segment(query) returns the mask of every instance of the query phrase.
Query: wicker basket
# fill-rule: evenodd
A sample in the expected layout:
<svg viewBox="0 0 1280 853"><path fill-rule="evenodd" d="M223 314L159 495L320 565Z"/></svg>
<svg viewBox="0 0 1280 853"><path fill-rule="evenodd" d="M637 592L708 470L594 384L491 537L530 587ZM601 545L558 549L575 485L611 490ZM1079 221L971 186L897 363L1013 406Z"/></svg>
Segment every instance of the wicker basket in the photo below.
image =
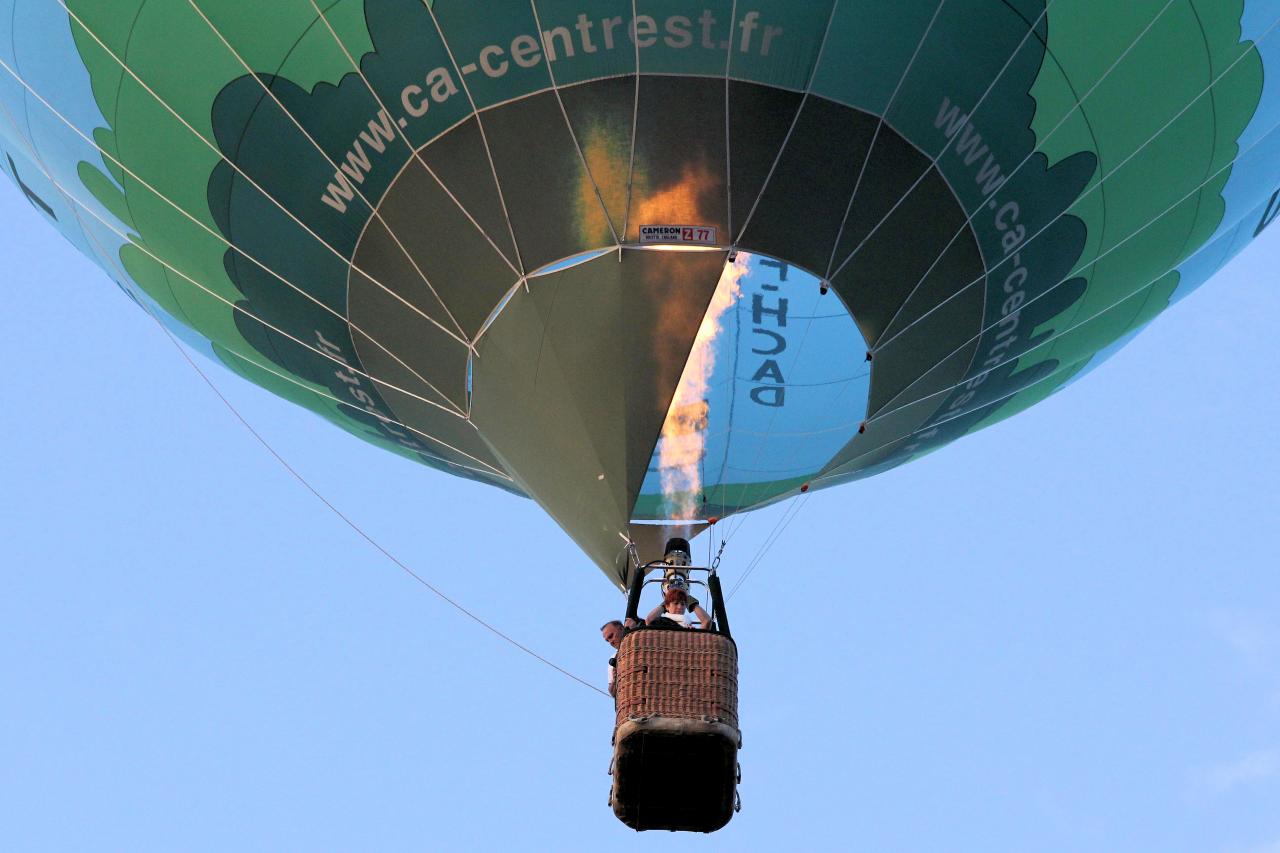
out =
<svg viewBox="0 0 1280 853"><path fill-rule="evenodd" d="M632 631L624 637L616 657L616 724L621 725L629 719L653 716L686 719L719 721L737 728L737 651L733 640L718 634L694 630L646 630Z"/></svg>
<svg viewBox="0 0 1280 853"><path fill-rule="evenodd" d="M617 714L614 735L614 780L611 803L618 818L636 830L659 829L711 832L727 824L736 807L737 751L740 744L737 714L737 656L735 642L725 636L705 631L642 629L624 636L616 658Z"/></svg>

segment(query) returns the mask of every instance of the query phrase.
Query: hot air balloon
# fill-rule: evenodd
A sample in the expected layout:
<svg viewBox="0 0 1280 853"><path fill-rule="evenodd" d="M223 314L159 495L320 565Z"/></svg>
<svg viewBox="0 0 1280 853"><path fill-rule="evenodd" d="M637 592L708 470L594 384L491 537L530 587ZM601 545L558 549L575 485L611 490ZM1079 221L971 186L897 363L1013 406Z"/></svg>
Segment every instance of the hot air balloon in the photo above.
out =
<svg viewBox="0 0 1280 853"><path fill-rule="evenodd" d="M695 534L715 519L883 472L1029 407L1085 375L1262 232L1280 209L1276 88L1264 66L1279 63L1276 5L1252 0L923 0L888 6L863 0L504 0L482 4L444 0L280 0L251 9L230 0L5 0L0 129L8 174L34 207L144 308L226 368L398 455L534 499L620 588L669 536Z"/></svg>
<svg viewBox="0 0 1280 853"><path fill-rule="evenodd" d="M250 15L231 3L13 3L4 92L9 173L36 207L127 290L237 372L387 448L446 471L533 496L619 585L626 580L627 542L645 541L646 521L697 523L884 470L1028 406L1079 376L1238 250L1274 215L1271 140L1262 69L1271 24L1257 4L926 2L889 13L855 2L733 4L508 2L479 13L472 4L387 0L321 6L300 0Z"/></svg>

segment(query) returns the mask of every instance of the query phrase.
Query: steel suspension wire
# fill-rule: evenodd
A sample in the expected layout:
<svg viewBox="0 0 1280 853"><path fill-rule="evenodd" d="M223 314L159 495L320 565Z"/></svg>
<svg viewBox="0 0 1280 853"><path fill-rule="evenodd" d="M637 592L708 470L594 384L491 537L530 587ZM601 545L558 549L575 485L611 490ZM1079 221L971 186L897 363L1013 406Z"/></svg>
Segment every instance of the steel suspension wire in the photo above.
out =
<svg viewBox="0 0 1280 853"><path fill-rule="evenodd" d="M834 263L837 250L840 238L844 231L850 211L851 211L863 178L866 168L869 163L882 127L885 125L887 115L891 110L902 86L914 65L915 61L928 37L932 30L933 26L946 3L948 0L940 0L929 22L917 43L915 49L899 77L896 85L882 114L878 119L875 132L872 137L858 173L858 176L847 206L844 221L842 221L841 228L833 245L826 272L824 279L824 285L829 283L832 277L831 267ZM1011 64L1014 58L1034 32L1036 28L1045 17L1053 0L1049 0L1049 2L1039 16L1029 25L1026 33L1012 51L999 71L992 79L987 88L979 98L977 102L970 111L970 115L974 114L981 107L999 79L1000 79ZM899 200L899 204L908 195L923 178L927 171L927 169L908 190L904 192ZM763 446L772 430L773 420L771 419L770 426L765 435L765 439L761 441L761 446L757 453L757 463L760 456L763 452ZM738 531L745 522L746 513L744 513L742 518L738 520L737 524L729 534L730 539ZM892 211L885 215L877 225L873 228L873 232L878 229L888 218ZM810 328L806 327L805 336L801 341L800 349L802 349ZM1131 43L1122 56L1128 52L1136 41L1141 38L1141 33L1138 38ZM1166 4L1160 14L1172 4L1173 0L1166 0ZM837 399L844 394L848 387L847 383L841 390L840 394ZM935 166L942 153L933 158L933 162ZM1114 67L1114 64L1103 76L1104 79ZM944 147L944 151L949 148L952 140L949 140L947 146ZM869 342L868 346L873 347L875 342ZM856 247L853 254L857 253ZM844 263L847 264L848 258ZM840 268L843 269L843 263ZM1144 29L1143 34L1147 31ZM745 496L745 488L743 493ZM752 565L756 565L753 561ZM1147 30L1151 25L1149 24ZM893 207L896 209L897 205ZM835 401L831 404L834 405Z"/></svg>
<svg viewBox="0 0 1280 853"><path fill-rule="evenodd" d="M1246 49L1224 70L1217 75L1200 94L1191 100L1186 107L1181 110L1163 126L1149 139L1141 145L1118 165L1114 167L1093 187L1084 194L1087 195L1099 187L1105 182L1106 178L1117 171L1132 159L1156 138L1166 129L1196 101L1205 94L1212 90L1213 86L1221 79L1240 61L1241 61L1248 52ZM1060 120L1050 133L1057 130L1075 110L1079 108L1081 104L1115 69L1128 54L1132 49L1152 27L1155 23L1172 4L1171 0L1166 2L1155 16L1139 34L1132 40L1128 46L1103 74L1099 80L1095 81L1088 91L1077 100L1076 107ZM1120 241L1120 243L1110 248L1088 263L1083 264L1075 269L1061 281L1056 285L1050 288L1050 292L1083 270L1117 249L1126 242L1134 237L1139 233L1152 224L1157 221L1184 200L1197 191L1211 180L1213 176L1211 176L1204 181L1194 190L1154 217L1127 237ZM1102 311L1096 313L1084 321L1074 324L1068 329L1056 334L1048 340L1039 345L1043 346L1055 340L1070 331L1099 316L1103 313L1129 298L1154 283L1154 281L1150 283L1118 300L1110 305ZM781 534L780 525L783 529L790 524L790 521L794 519L794 514L791 518L787 518L785 522L781 518L774 529L778 533L771 532L770 537L762 547L756 558L754 558L748 569L748 573L758 564L758 560L772 545L776 540L776 536ZM911 404L920 402L918 400L911 403L904 404L886 411L882 411L866 419L865 423L869 424L875 422L899 409ZM887 341L881 341L873 345L873 351L885 345L905 333L908 329L917 324L922 317L908 324L906 328L900 330L891 338ZM1027 243L1039 236L1046 231L1049 225L1051 225L1064 215L1065 215L1065 210L1062 214L1033 234L1028 238ZM1228 168L1243 156L1246 152L1259 143L1255 142L1244 152L1240 152L1232 162L1221 168L1214 173L1216 175ZM858 248L861 248L861 243L841 265L836 272L837 274L852 258L858 252ZM742 518L730 533L730 539L745 522L745 512ZM1280 19L1270 25L1267 29L1262 38L1265 39L1280 22ZM1017 165L1014 171L1016 173L1030 159L1030 155ZM885 215L877 225L872 230L873 232L880 227L892 212L891 210L890 213ZM963 383L958 383L941 392L936 392L929 396L936 396L940 393L951 390ZM968 343L974 340L990 328L990 326L984 329L979 334L965 343ZM830 478L819 476L812 482L817 483ZM731 595L736 591L743 581L741 579L734 587L730 594ZM963 290L978 283L980 278L960 289ZM941 306L936 306L923 316L927 316ZM983 98L979 99L979 107L985 98L985 92ZM894 398L894 400L889 401L890 405L898 398ZM914 185L904 195L909 194ZM1022 353L1019 357L1026 355L1026 353ZM996 264L997 268L1003 264ZM868 455L864 453L858 457ZM951 299L949 297L943 304ZM898 312L901 313L901 305ZM1264 137L1270 135L1268 132ZM1041 294L1042 297L1047 294ZM944 359L940 359L939 363ZM918 289L919 283L916 286Z"/></svg>
<svg viewBox="0 0 1280 853"><path fill-rule="evenodd" d="M556 80L552 62L548 60L545 64L551 86L567 131L573 144L581 166L589 180L615 245L620 244L626 237L620 238L615 228L612 216L609 211L595 176L592 171L565 106L560 86ZM547 31L543 29L541 18L538 12L536 0L530 0L530 5L543 54L547 56L553 55L547 48Z"/></svg>
<svg viewBox="0 0 1280 853"><path fill-rule="evenodd" d="M418 163L475 228L511 271L523 282L525 273L512 262L470 212L431 167L419 148L413 144L406 133L396 122L391 122L395 132ZM335 44L347 59L353 70L365 85L379 109L389 112L387 105L379 95L359 64L315 0L310 0L318 20L322 22L332 37ZM515 236L508 217L506 223L513 240ZM481 136L482 140L488 156L487 137ZM518 247L513 245L514 250L518 255ZM500 190L495 183L495 189Z"/></svg>
<svg viewBox="0 0 1280 853"><path fill-rule="evenodd" d="M1280 25L1280 17L1270 24L1260 37L1256 39L1251 47L1243 51L1223 70L1215 76L1201 92L1191 99L1153 134L1115 165L1110 168L1076 198L1071 207L1066 208L1022 241L1024 247L1045 233L1057 222L1067 216L1074 205L1104 187L1107 180L1118 172L1157 139L1196 103L1207 94L1211 94L1215 86L1231 72L1234 67L1253 51ZM979 286L997 270L1006 266L1011 260L1011 256L1000 260L978 277L972 280L907 324L888 338L876 342L873 347L873 354L900 337L957 296L972 287ZM1175 207L1176 203L1158 214L1118 243L1099 254L1092 260L1077 267L1058 284L1063 283L1116 249L1122 244L1158 220ZM1233 160L1202 181L1191 193L1196 192L1219 174L1239 160L1244 152L1239 152ZM1009 174L1010 179L1032 158L1030 154ZM997 325L991 324L984 327L978 335L961 345L965 345ZM984 199L984 205L990 201L993 192ZM1097 83L1085 95L1097 88ZM1182 198L1179 203L1189 197L1190 193ZM980 204L974 212L982 209ZM852 253L845 263L852 259Z"/></svg>
<svg viewBox="0 0 1280 853"><path fill-rule="evenodd" d="M476 119L476 124L498 197L500 207L511 239L520 278L526 280L530 271L526 267L516 235L489 142L480 113L470 87L460 69L452 48L435 12L432 3L423 0L422 4L431 20L449 59L450 64L458 74L462 84L462 89Z"/></svg>
<svg viewBox="0 0 1280 853"><path fill-rule="evenodd" d="M1144 28L1116 58L1102 75L1083 93L1076 98L1076 102L1038 142L1042 148L1066 122L1073 115L1082 109L1084 102L1101 86L1173 4L1174 0L1166 0L1165 4ZM998 192L998 187L995 192L984 194L984 198L966 217L964 224L955 232L916 283L885 326L886 333L893 325L928 277L942 260L950 248L962 235L987 202ZM1005 183L1020 172L1022 168L1034 155L1034 151L1021 160L1005 179ZM956 139L953 135L938 155L931 159L935 167ZM877 231L893 212L889 211L873 229ZM877 349L889 341L877 340L872 349ZM970 117L976 112L981 100L969 113ZM1037 22L1043 18L1049 9L1047 5ZM909 195L919 180L903 194ZM852 253L841 266L842 269L852 258Z"/></svg>
<svg viewBox="0 0 1280 853"><path fill-rule="evenodd" d="M799 513L813 491L811 490L795 497L801 498L794 507L794 513L790 508L776 523L756 555L748 565L747 569L731 589L728 597L732 597L743 584L770 549ZM1103 315L1125 301L1132 298L1157 282L1165 275L1174 270L1176 265L1148 282L1125 294L1106 306L1082 320L1078 320L1064 330L1057 332L1028 352L1049 345L1059 338ZM1104 256L1127 241L1191 196L1207 183L1216 175L1224 171L1254 148L1280 130L1280 125L1277 125L1237 155L1232 162L1221 168L1207 178L1199 185L1163 211L1111 249L1099 256ZM882 412L868 419L867 423L872 423L895 412L909 404L904 404L896 408ZM854 462L881 449L885 445L878 445L853 458L850 462ZM1057 370L1027 387L1033 387L1057 377L1060 373ZM965 415L968 411L961 411L950 418L937 421L931 420L927 423L937 426L957 417ZM984 405L992 406L1010 398L1024 389L1019 389L1019 391L989 402ZM957 383L928 396L937 396L948 391L953 390L963 383ZM1187 257L1194 257L1213 244L1207 243ZM1068 280L1076 273L1085 267L1081 267L1062 279L1054 288ZM831 475L816 477L812 482L816 484L831 478ZM730 537L740 529L745 520L745 513L743 521L730 533ZM1019 356L1013 357L1001 362L1013 361L1027 353L1023 353ZM1268 32L1277 25L1274 22ZM1096 259L1091 264L1096 262Z"/></svg>
<svg viewBox="0 0 1280 853"><path fill-rule="evenodd" d="M813 66L810 70L802 97L787 132L773 160L770 168L736 237L731 251L735 251L738 243L755 213L781 160L802 113L817 75L839 4L839 0L833 0L832 5ZM726 164L729 156L729 72L732 50L727 54L725 75L726 93ZM753 467L757 465L775 425L778 415L776 411L771 417L764 436L760 437ZM816 317L810 317L796 352L802 351ZM724 545L742 525L741 518L721 543L720 553L723 553ZM750 484L744 482L738 501L744 500ZM733 15L736 16L737 0L734 0ZM727 209L728 215L732 215L731 203ZM726 499L730 490L726 486L724 492ZM939 9L947 0L940 0ZM718 553L716 559L717 565L720 557Z"/></svg>
<svg viewBox="0 0 1280 853"><path fill-rule="evenodd" d="M252 256L231 244L227 238L211 228L139 176L115 156L102 148L98 142L75 125L38 92L12 67L0 58L0 67L12 77L54 116L88 144L97 150L102 156L150 191L154 195L208 234L257 266L327 312L344 320L337 312ZM228 300L223 296L201 285L148 250L141 244L134 244L142 251L214 298L227 304L233 311L237 311L261 325L330 360L337 362L334 357L272 325L255 314ZM409 390L395 386L354 368L348 366L351 371L367 378L376 383L384 385L414 398L423 403L446 412L461 419L465 419L465 413L431 400ZM406 364L388 348L378 342L376 338L356 326L351 327L365 335L376 346L405 367L427 385L438 392L432 384ZM107 227L119 231L86 206L87 211ZM324 245L336 254L336 250L319 240ZM77 198L76 204L83 206ZM435 325L440 325L434 321L430 321ZM425 319L432 319L422 314ZM447 400L447 395L440 395ZM284 207L280 208L288 213Z"/></svg>
<svg viewBox="0 0 1280 853"><path fill-rule="evenodd" d="M292 114L272 89L231 44L226 37L199 7L194 0L188 0L189 4L236 60L245 70L246 74L256 81L266 97L270 99L325 161L336 170L340 168L338 164L297 117ZM466 339L466 333L440 294L431 283L413 256L404 245L395 230L388 225L383 217L379 204L370 200L356 184L352 189L370 210L372 218L382 226L423 283L447 315L459 337Z"/></svg>
<svg viewBox="0 0 1280 853"><path fill-rule="evenodd" d="M817 75L825 49L826 41L833 23L838 6L838 0L834 0L822 41L810 73L803 98L786 136L781 145L763 185L758 193L747 218L748 222L763 198L765 190L782 157L808 97L810 89ZM947 0L939 0L927 25L921 35L911 56L899 76L885 110L887 114L904 82L909 74L919 54ZM758 466L776 422L779 413L774 412L770 419L764 435L759 439L752 467ZM863 174L870 159L876 138L879 134L880 127L884 122L884 115L877 120L876 132L864 157L859 173L858 181L849 200L850 210L860 182ZM731 539L741 528L749 511L745 511L738 519L726 538ZM802 351L815 317L810 317L796 353ZM744 500L749 489L749 484L744 483L738 501ZM838 233L832 252L833 259L840 237ZM746 222L738 235L739 240L746 229ZM823 282L829 282L830 278L829 264L826 278ZM842 221L841 234L845 227Z"/></svg>
<svg viewBox="0 0 1280 853"><path fill-rule="evenodd" d="M807 492L792 501L766 537L764 544L759 548L743 573L737 580L728 593L725 599L732 599L762 561L772 547L800 513L812 492Z"/></svg>
<svg viewBox="0 0 1280 853"><path fill-rule="evenodd" d="M846 207L845 214L835 238L824 275L824 281L829 282L832 277L831 269L862 181L880 135L899 93L947 0L940 0L918 42L911 56L899 77L882 112L877 118L876 126L864 156ZM1010 62L1022 45L1021 41L1010 55ZM1003 73L1004 67L992 81L992 85Z"/></svg>
<svg viewBox="0 0 1280 853"><path fill-rule="evenodd" d="M1148 24L1126 47L1107 69L1093 84L1088 90L1077 98L1075 104L1039 142L1041 146L1065 123L1068 118L1083 106L1083 102L1101 85L1120 64L1130 52L1163 15L1165 11L1173 5L1174 0L1166 0L1165 4ZM867 233L859 243L830 275L834 278L839 275L869 241L892 216L895 211L924 179L928 172L927 168L899 197L897 202L880 219ZM932 168L936 168L941 158L951 147L951 143L955 141L955 137L952 137L937 156L931 158ZM1033 158L1035 151L1025 157L1006 177L1006 181L1018 173L1023 166ZM986 95L984 95L970 112L970 118L975 113ZM972 215L966 218L966 222L956 234L959 235L972 219ZM983 199L983 205L988 201L993 192ZM1218 76L1209 86L1210 89L1222 75ZM975 209L974 214L983 208L981 204ZM1099 183L1105 180L1105 176Z"/></svg>
<svg viewBox="0 0 1280 853"><path fill-rule="evenodd" d="M268 191L236 163L224 156L220 148L196 128L148 84L92 30L85 26L75 12L66 7L66 0L57 0L72 21L121 67L122 71L149 95L161 107L250 186L339 260L346 263L395 300L461 345L467 346L466 338L452 331L379 280L357 266L340 251L322 238L293 211ZM195 216L164 195L130 169L114 155L104 149L92 138L63 116L21 78L14 74L21 83L73 131L131 177L206 231L212 231ZM240 254L248 255L237 249Z"/></svg>
<svg viewBox="0 0 1280 853"><path fill-rule="evenodd" d="M1088 262L1077 267L1042 293L1024 302L1025 307L1043 298L1131 240L1197 193L1218 175L1230 168L1250 151L1280 129L1280 125L1276 125L1258 138L1228 163L1218 169L1190 191L1111 247ZM1124 294L1100 310L1060 331L1056 331L1040 343L1016 355L1005 357L979 374L984 375L1044 347L1097 318L1158 283L1161 278L1175 271L1184 263L1215 244L1207 242L1199 248L1182 258L1151 280ZM901 397L901 393L888 401L882 409L865 421L870 425L906 407L953 391L970 380L964 380L893 408L887 408ZM993 323L986 326L962 345L967 345L999 324ZM957 351L953 350L951 354L937 361L928 369L932 370ZM1268 33L1280 23L1279 19L1268 28ZM1057 374L1056 372L1036 382L1041 382ZM955 416L960 416L972 410L963 410ZM818 477L819 482L830 477ZM1044 232L1042 228L1033 237ZM946 422L938 421L935 425Z"/></svg>
<svg viewBox="0 0 1280 853"><path fill-rule="evenodd" d="M1124 294L1094 313L1053 334L1032 348L1017 355L1003 359L980 374L984 375L1041 348L1048 346L1064 336L1098 318L1157 283L1160 279L1177 269L1180 265L1217 244L1207 243L1149 281ZM1067 282L1078 273L1114 251L1192 196L1217 175L1222 173L1252 150L1280 131L1280 125L1276 125L1260 136L1229 163L1220 168L1194 188L1107 251L1100 254L1090 262L1079 267L1043 293L1025 304L1030 304ZM869 425L877 422L908 406L948 393L965 384L963 380L917 399L892 408L888 408L898 397L893 398L876 414L864 422ZM905 437L900 436L866 451L846 461L845 467L879 450L887 444ZM964 409L950 417L935 421L930 418L929 426L937 426L970 413L974 409ZM978 408L992 406L1021 392L1024 388L994 400L988 401ZM827 474L816 477L810 484L824 483L842 474ZM1056 377L1061 371L1054 371L1027 388L1033 387ZM910 435L928 428L923 427ZM946 359L940 359L933 367Z"/></svg>

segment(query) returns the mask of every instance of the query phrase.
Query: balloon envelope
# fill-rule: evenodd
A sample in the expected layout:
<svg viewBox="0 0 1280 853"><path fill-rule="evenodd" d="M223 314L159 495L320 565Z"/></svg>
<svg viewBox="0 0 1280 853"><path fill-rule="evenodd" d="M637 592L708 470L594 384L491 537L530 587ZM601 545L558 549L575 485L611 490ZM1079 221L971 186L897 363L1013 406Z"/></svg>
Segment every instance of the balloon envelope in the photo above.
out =
<svg viewBox="0 0 1280 853"><path fill-rule="evenodd" d="M145 308L226 367L375 444L438 469L534 497L614 580L625 580L626 542L660 540L664 522L689 525L884 471L1028 407L1084 375L1261 233L1278 210L1277 90L1264 71L1279 63L1274 3L953 0L930 2L661 0L451 0L281 0L249 9L237 1L2 0L0 129L9 175L43 216Z"/></svg>

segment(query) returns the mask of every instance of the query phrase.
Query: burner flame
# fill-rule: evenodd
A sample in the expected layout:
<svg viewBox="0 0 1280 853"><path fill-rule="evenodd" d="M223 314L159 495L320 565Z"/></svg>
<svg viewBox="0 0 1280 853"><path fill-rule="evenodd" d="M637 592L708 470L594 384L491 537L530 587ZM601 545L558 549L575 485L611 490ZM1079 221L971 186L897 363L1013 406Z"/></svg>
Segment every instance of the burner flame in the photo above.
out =
<svg viewBox="0 0 1280 853"><path fill-rule="evenodd" d="M702 499L702 460L704 456L709 407L706 397L715 362L714 343L723 329L722 318L741 296L740 280L749 272L746 253L740 253L734 261L726 265L699 328L662 428L659 452L659 467L662 490L670 520L696 519Z"/></svg>

